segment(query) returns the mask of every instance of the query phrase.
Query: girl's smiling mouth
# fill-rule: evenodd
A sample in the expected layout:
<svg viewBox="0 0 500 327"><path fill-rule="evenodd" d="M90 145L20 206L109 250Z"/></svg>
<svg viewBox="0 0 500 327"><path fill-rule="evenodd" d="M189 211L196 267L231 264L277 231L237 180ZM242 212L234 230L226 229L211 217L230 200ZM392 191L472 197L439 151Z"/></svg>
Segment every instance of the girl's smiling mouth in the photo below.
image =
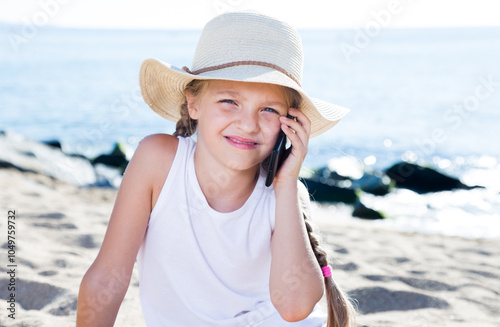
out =
<svg viewBox="0 0 500 327"><path fill-rule="evenodd" d="M240 149L244 149L249 150L254 149L260 144L257 142L255 142L255 140L244 138L237 136L224 136L224 137L228 142L231 145Z"/></svg>

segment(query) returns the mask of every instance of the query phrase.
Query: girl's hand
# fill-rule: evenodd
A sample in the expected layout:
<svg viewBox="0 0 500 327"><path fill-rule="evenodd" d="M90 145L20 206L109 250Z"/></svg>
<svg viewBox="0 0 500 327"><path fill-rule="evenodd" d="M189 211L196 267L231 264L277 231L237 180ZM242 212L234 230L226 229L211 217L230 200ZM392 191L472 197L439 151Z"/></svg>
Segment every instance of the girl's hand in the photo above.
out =
<svg viewBox="0 0 500 327"><path fill-rule="evenodd" d="M285 160L279 170L273 182L275 189L278 185L291 183L296 186L298 176L303 162L308 151L308 144L309 140L311 123L304 113L297 109L290 108L289 113L292 116L296 117L296 121L285 116L280 116L281 127L284 132L290 141L292 146L290 154Z"/></svg>

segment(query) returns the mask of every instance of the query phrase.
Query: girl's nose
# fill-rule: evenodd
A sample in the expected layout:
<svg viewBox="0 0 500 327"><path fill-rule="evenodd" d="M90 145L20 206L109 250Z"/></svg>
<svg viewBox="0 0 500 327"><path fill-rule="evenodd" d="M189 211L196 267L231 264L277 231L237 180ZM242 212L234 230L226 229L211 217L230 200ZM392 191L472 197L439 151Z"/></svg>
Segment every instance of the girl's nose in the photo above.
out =
<svg viewBox="0 0 500 327"><path fill-rule="evenodd" d="M243 131L247 133L252 133L257 131L259 127L258 120L258 115L257 113L244 110L242 110L238 118L238 127Z"/></svg>

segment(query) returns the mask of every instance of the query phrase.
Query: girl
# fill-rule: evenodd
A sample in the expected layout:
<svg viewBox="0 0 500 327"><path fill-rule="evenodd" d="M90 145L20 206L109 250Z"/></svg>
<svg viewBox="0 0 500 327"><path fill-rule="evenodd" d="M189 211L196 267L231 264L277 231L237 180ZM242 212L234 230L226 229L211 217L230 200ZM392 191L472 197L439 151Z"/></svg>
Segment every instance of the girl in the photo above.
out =
<svg viewBox="0 0 500 327"><path fill-rule="evenodd" d="M124 175L100 252L82 280L78 301L77 326L112 326L127 289L136 257L139 269L141 302L145 321L150 326L323 326L326 320L315 309L325 290L328 303L328 326L354 326L354 312L347 298L335 285L325 253L320 247L309 222L309 200L307 192L297 178L307 151L309 137L318 135L335 125L346 113L347 109L309 98L300 86L303 58L301 42L296 31L284 22L256 13L240 12L220 15L206 25L200 38L191 68L180 69L155 59L144 60L140 72L141 92L147 104L163 117L177 122L175 135L152 135L141 141ZM288 138L292 147L269 188L264 185L269 156L281 129ZM196 132L196 142L190 138Z"/></svg>

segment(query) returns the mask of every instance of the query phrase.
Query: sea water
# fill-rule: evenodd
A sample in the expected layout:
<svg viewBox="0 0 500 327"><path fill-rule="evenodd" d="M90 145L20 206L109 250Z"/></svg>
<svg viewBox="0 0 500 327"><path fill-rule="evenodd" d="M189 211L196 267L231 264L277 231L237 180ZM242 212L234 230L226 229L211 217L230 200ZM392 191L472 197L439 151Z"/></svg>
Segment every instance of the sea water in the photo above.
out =
<svg viewBox="0 0 500 327"><path fill-rule="evenodd" d="M384 169L401 160L432 166L471 185L481 185L487 188L467 191L455 191L421 195L403 189L384 197L363 195L362 200L368 205L387 214L391 218L381 223L393 228L474 237L500 238L500 152L498 131L500 119L500 28L483 28L411 29L386 29L371 37L361 30L299 30L304 45L305 59L302 86L311 96L347 107L352 111L333 129L311 140L305 167L314 168L326 165L331 158L350 157L372 169ZM154 133L173 133L175 126L152 112L142 100L138 84L138 71L143 58L154 57L178 67L190 66L200 31L92 30L45 27L19 41L15 36L23 36L22 26L0 25L0 130L10 130L36 140L59 139L65 152L80 153L90 157L109 151L117 141L127 144L131 153L143 136Z"/></svg>

